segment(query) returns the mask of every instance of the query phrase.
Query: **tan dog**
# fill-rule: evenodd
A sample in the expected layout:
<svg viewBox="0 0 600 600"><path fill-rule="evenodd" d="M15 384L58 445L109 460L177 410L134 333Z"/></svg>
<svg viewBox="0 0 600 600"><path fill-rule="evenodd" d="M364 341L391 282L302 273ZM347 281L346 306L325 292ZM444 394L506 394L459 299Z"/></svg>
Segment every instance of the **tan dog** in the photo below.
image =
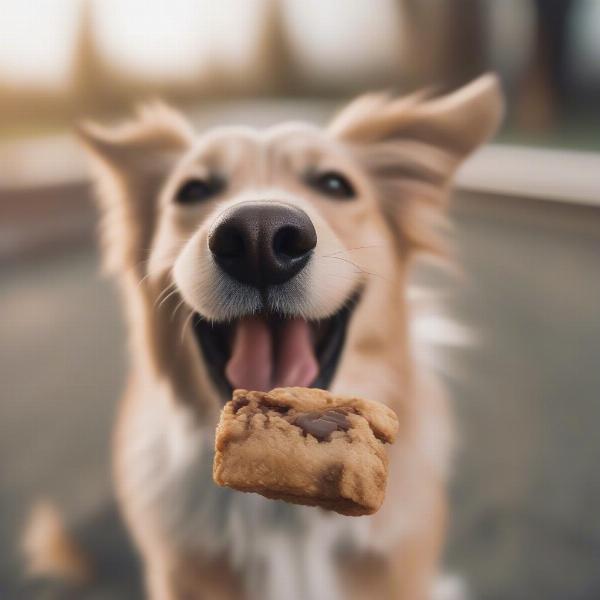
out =
<svg viewBox="0 0 600 600"><path fill-rule="evenodd" d="M208 598L309 599L364 598L418 600L431 598L445 529L445 485L451 437L446 402L431 374L415 363L406 290L410 259L418 252L440 250L435 230L441 219L452 175L465 157L493 134L501 118L502 106L497 80L489 74L453 94L433 100L420 95L394 100L384 95L363 96L342 111L326 130L293 123L259 132L245 128L219 128L198 137L181 117L163 106L148 107L132 122L112 131L88 124L80 133L97 169L104 220L104 247L107 266L119 275L130 323L131 375L119 419L115 448L115 476L123 513L145 562L149 596L156 600ZM287 385L313 385L381 401L396 410L402 424L399 440L391 450L389 483L384 507L373 517L349 518L312 508L292 506L214 486L211 476L214 430L219 411L233 387L264 389Z"/></svg>

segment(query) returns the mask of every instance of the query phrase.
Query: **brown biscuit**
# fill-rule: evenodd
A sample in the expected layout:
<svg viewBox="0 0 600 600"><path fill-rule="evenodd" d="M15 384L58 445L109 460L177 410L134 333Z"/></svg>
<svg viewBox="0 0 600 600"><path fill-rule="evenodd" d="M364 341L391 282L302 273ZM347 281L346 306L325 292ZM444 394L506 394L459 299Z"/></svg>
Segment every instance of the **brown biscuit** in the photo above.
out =
<svg viewBox="0 0 600 600"><path fill-rule="evenodd" d="M301 504L319 506L347 515L357 516L376 512L383 502L387 476L387 459L385 444L393 442L398 430L398 421L393 411L381 403L355 398L337 397L324 390L304 388L278 388L268 393L236 390L231 401L225 405L217 428L213 477L217 484L248 492L256 492L270 498Z"/></svg>

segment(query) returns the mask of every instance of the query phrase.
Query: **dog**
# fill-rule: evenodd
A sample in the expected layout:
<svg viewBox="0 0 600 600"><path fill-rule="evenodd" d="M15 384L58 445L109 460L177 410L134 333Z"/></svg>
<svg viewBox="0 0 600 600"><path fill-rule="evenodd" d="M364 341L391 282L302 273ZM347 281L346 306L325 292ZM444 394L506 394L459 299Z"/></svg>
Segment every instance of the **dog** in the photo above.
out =
<svg viewBox="0 0 600 600"><path fill-rule="evenodd" d="M154 600L207 599L324 600L364 598L422 600L433 598L447 518L446 486L452 443L451 420L446 398L434 374L416 360L407 290L410 268L419 253L444 253L443 226L451 178L462 161L496 131L504 108L497 77L488 73L455 92L436 97L423 92L400 98L371 93L348 104L325 129L292 122L259 131L244 127L220 127L198 136L180 114L160 103L144 107L134 119L114 129L84 122L78 132L90 157L103 218L102 231L104 264L118 278L128 319L131 368L114 438L114 473L119 504L144 564L148 596ZM350 518L314 508L295 506L217 487L212 481L214 431L220 410L235 387L264 390L279 386L315 386L383 402L395 410L400 422L398 441L390 450L390 472L385 505L374 516Z"/></svg>

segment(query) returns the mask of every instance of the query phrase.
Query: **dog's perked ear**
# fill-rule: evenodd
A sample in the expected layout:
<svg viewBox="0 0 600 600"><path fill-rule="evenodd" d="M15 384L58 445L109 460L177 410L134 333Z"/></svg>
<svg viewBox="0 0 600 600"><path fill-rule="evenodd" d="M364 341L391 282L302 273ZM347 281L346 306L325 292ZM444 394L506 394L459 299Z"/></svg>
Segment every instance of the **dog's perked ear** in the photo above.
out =
<svg viewBox="0 0 600 600"><path fill-rule="evenodd" d="M441 248L439 238L432 232L431 221L439 220L452 176L465 158L496 132L503 115L504 103L497 76L486 74L460 89L445 96L430 98L428 92L421 92L405 97L395 99L386 94L370 94L357 99L339 113L329 126L329 132L339 140L348 144L372 177L381 200L385 215L397 230L404 247L439 252Z"/></svg>
<svg viewBox="0 0 600 600"><path fill-rule="evenodd" d="M158 197L163 184L174 164L191 145L193 137L193 129L178 112L159 102L140 107L134 119L114 128L106 128L90 122L82 123L76 128L78 136L91 159L93 170L98 186L98 199L103 215L102 236L105 266L110 272L133 270L137 276L143 276L156 221Z"/></svg>

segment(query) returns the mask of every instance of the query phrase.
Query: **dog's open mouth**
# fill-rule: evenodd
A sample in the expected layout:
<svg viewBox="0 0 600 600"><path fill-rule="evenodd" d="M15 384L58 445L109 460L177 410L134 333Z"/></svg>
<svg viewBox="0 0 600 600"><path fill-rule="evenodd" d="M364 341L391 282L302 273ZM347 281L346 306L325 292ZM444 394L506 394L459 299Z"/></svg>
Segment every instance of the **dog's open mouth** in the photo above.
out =
<svg viewBox="0 0 600 600"><path fill-rule="evenodd" d="M233 388L241 388L262 391L268 391L276 387L294 386L328 388L333 378L343 350L349 321L359 297L355 297L331 317L316 321L307 321L299 317L285 317L269 314L261 314L243 317L230 323L211 323L195 313L192 323L199 346L214 382L221 392L229 396Z"/></svg>

